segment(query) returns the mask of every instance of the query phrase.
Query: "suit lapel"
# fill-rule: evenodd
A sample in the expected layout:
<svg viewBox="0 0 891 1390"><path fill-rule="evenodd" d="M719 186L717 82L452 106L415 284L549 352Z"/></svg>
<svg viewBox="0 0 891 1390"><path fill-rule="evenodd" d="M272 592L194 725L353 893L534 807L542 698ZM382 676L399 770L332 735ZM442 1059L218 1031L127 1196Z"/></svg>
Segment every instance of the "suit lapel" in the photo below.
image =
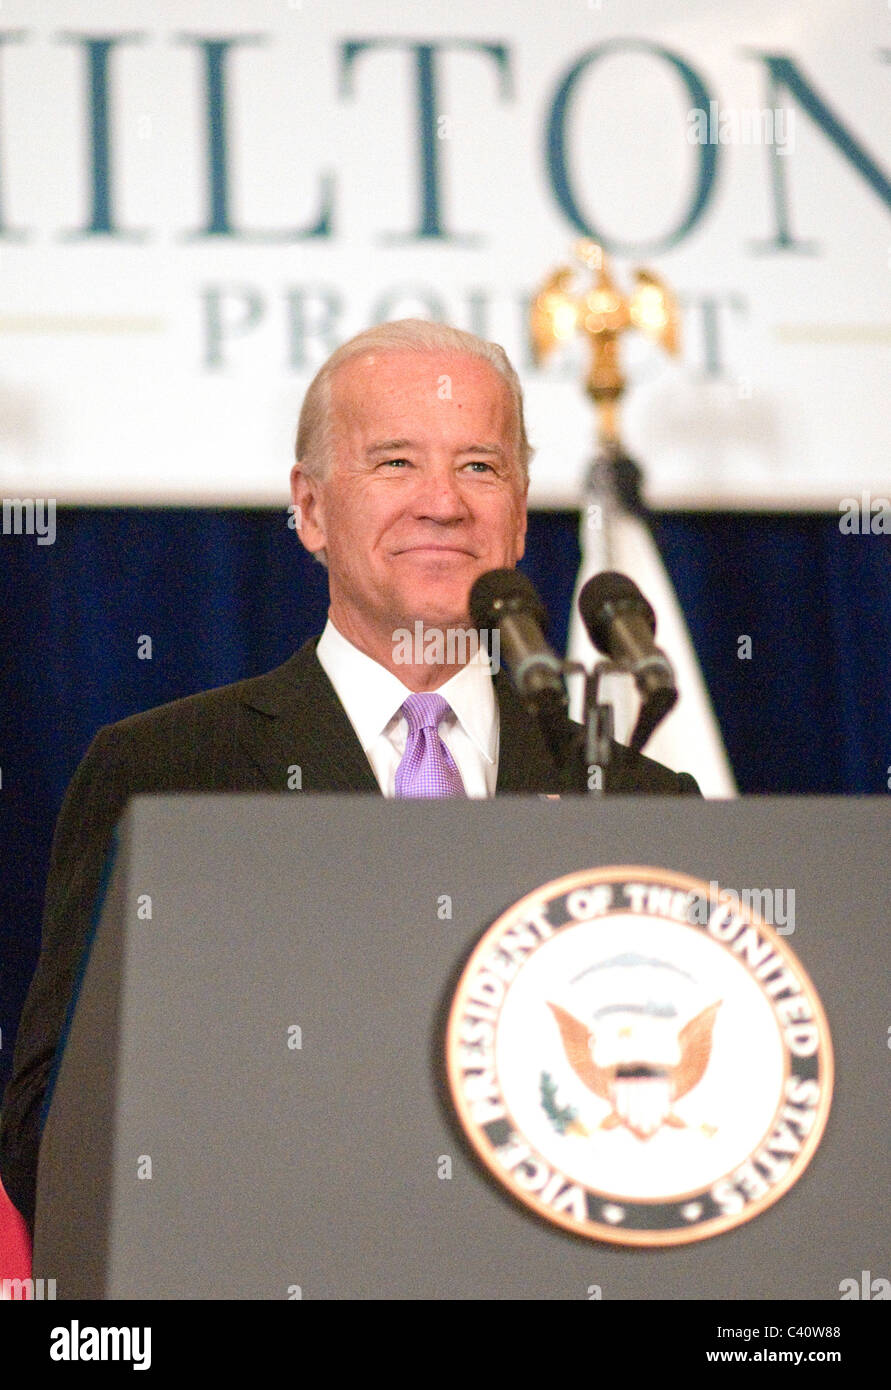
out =
<svg viewBox="0 0 891 1390"><path fill-rule="evenodd" d="M526 710L520 697L503 670L496 674L494 681L500 712L499 761L496 794L517 793L557 793L561 790L558 774L536 723Z"/></svg>
<svg viewBox="0 0 891 1390"><path fill-rule="evenodd" d="M291 768L299 767L303 791L357 791L381 794L374 773L351 724L315 652L318 638L309 640L288 662L266 675L242 683L237 742L272 790L287 790ZM504 671L493 678L500 711L499 761L496 794L560 792L559 777L539 731Z"/></svg>
<svg viewBox="0 0 891 1390"><path fill-rule="evenodd" d="M299 767L303 791L364 791L380 794L376 778L349 719L315 653L317 639L310 640L282 666L267 675L245 683L241 696L238 731L239 746L258 768L271 789L287 790L290 768Z"/></svg>

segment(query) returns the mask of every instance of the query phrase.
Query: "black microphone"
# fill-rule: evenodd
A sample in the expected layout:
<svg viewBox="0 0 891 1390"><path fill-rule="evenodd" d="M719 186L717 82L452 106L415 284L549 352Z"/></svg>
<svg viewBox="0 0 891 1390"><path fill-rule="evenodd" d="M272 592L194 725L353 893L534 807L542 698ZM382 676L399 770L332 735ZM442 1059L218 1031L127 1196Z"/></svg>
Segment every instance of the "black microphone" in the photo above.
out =
<svg viewBox="0 0 891 1390"><path fill-rule="evenodd" d="M595 575L585 584L579 597L579 609L593 644L621 669L633 675L642 700L641 711L629 745L637 752L641 749L657 725L674 706L678 698L673 669L666 655L655 643L656 618L652 607L634 582L627 576L617 572L606 571Z"/></svg>
<svg viewBox="0 0 891 1390"><path fill-rule="evenodd" d="M568 700L562 674L562 663L545 640L544 631L547 624L547 612L533 585L521 572L509 569L488 571L477 579L470 592L470 614L475 628L498 632L501 653L515 685L531 713L538 714L545 705L566 710Z"/></svg>
<svg viewBox="0 0 891 1390"><path fill-rule="evenodd" d="M549 751L560 774L560 786L567 792L586 791L582 750L582 730L568 719L568 697L562 674L564 665L546 641L547 612L532 584L522 573L508 569L488 571L478 578L471 589L469 604L471 617L476 628L498 632L500 654L527 709L535 718Z"/></svg>

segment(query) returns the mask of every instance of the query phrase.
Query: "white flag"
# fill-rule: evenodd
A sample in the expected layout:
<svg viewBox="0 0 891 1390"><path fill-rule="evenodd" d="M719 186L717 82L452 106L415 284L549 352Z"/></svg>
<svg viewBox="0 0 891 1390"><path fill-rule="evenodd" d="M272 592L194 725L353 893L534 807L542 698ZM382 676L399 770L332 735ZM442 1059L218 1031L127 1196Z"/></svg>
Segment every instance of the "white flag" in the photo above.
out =
<svg viewBox="0 0 891 1390"><path fill-rule="evenodd" d="M574 596L567 656L589 668L600 657L589 638L578 609L578 596L586 580L602 570L616 570L627 575L638 585L656 613L656 643L666 654L676 673L679 701L649 739L642 752L672 769L692 773L705 796L717 798L736 796L735 781L711 702L678 600L647 524L618 505L603 516L597 510L598 525L591 525L583 512L581 538L582 560ZM640 699L632 676L608 675L600 681L600 698L614 707L616 740L628 744L637 716ZM583 680L573 676L570 680L570 707L573 718L582 719Z"/></svg>

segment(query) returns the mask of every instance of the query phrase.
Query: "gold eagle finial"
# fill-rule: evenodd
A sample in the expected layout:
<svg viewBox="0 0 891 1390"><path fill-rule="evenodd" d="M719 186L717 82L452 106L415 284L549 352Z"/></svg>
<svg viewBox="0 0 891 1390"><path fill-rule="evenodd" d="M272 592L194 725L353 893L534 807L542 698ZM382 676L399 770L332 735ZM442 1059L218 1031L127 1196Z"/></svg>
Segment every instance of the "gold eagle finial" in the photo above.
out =
<svg viewBox="0 0 891 1390"><path fill-rule="evenodd" d="M608 449L619 450L618 406L626 385L619 358L619 336L632 326L673 355L679 352L679 313L676 299L663 281L645 269L635 271L636 285L630 296L623 296L615 284L606 255L597 243L584 239L574 246L575 259L591 272L594 284L579 294L572 289L576 268L562 266L551 273L533 300L530 313L531 340L536 361L542 363L558 345L567 342L580 330L587 338L592 349L585 388L597 406L600 444Z"/></svg>

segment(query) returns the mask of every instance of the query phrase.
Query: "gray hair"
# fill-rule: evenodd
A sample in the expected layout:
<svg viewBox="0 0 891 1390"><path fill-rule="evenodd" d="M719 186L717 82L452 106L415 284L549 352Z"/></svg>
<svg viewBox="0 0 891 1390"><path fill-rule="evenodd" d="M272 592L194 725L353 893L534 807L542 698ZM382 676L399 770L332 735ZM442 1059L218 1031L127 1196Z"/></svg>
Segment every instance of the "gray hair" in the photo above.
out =
<svg viewBox="0 0 891 1390"><path fill-rule="evenodd" d="M307 475L321 480L328 474L332 460L333 422L331 408L331 390L334 374L344 363L368 351L373 351L458 352L479 358L492 365L509 389L515 411L518 455L524 481L528 480L529 463L533 453L528 440L525 426L522 388L517 374L501 346L446 324L419 319L403 319L374 326L356 335L336 349L319 370L308 388L301 408L296 439L295 455Z"/></svg>

